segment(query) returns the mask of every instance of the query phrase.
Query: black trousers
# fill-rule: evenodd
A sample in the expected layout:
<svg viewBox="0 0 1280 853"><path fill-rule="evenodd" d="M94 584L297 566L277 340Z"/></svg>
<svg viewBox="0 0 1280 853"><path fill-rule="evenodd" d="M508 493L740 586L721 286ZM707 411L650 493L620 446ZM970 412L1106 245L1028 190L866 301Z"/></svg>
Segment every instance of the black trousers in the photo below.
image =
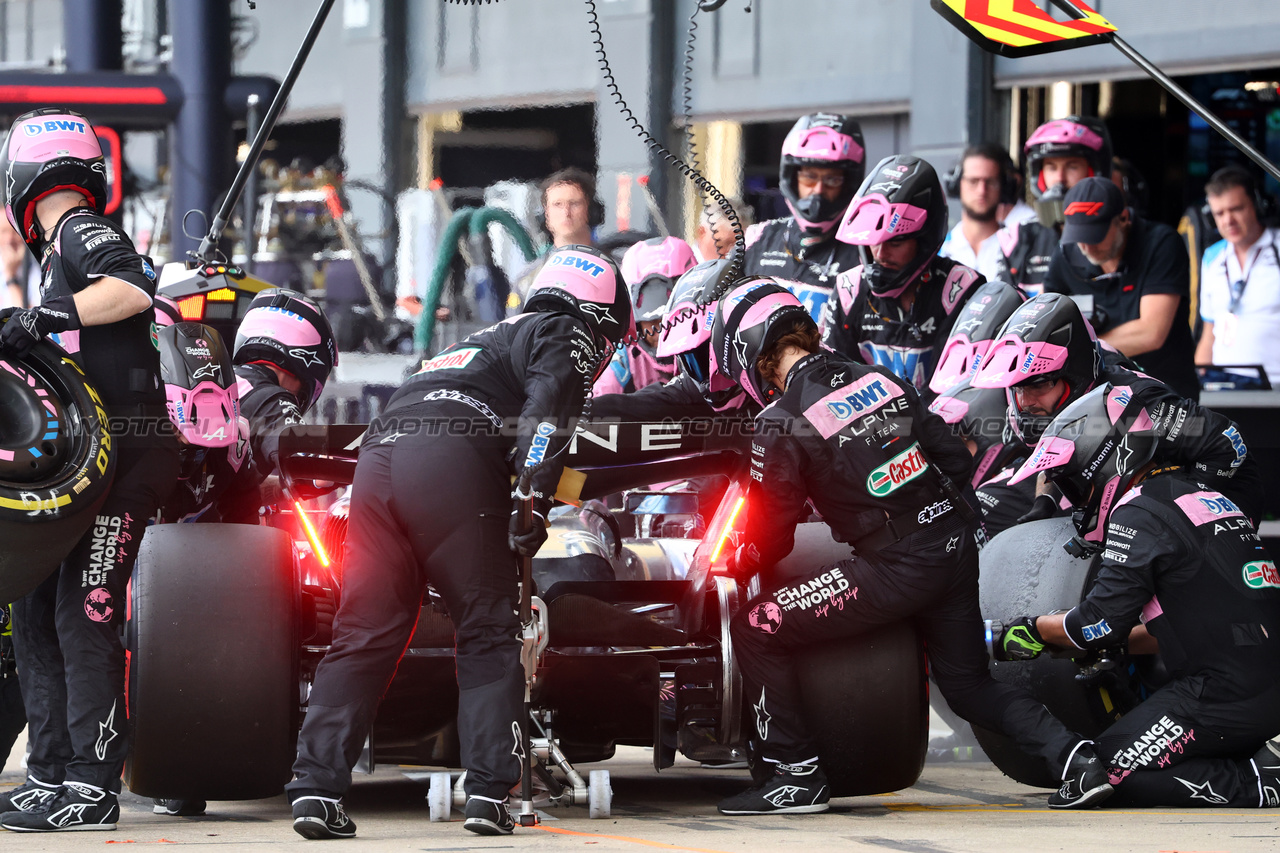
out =
<svg viewBox="0 0 1280 853"><path fill-rule="evenodd" d="M797 680L791 662L791 653L801 647L856 635L904 618L912 620L925 643L932 676L952 709L967 721L1010 736L1026 751L1043 756L1059 770L1080 738L1067 729L1027 692L995 681L990 674L978 599L978 561L972 526L957 519L943 520L887 548L824 567L799 580L789 578L785 584L750 601L732 621L731 633L754 710L762 756L769 760L795 764L815 757L817 753L802 716Z"/></svg>
<svg viewBox="0 0 1280 853"><path fill-rule="evenodd" d="M1154 806L1217 806L1247 808L1280 805L1273 782L1270 802L1250 758L1267 739L1280 733L1280 685L1247 700L1214 701L1214 690L1201 675L1171 681L1105 731L1097 740L1099 756L1107 762L1116 792L1107 805Z"/></svg>
<svg viewBox="0 0 1280 853"><path fill-rule="evenodd" d="M127 751L128 720L124 693L125 656L120 633L126 612L128 583L147 523L170 493L178 475L177 440L157 439L149 446L126 445L121 448L114 483L92 526L49 579L13 605L13 640L29 728L29 776L52 785L71 780L116 790Z"/></svg>
<svg viewBox="0 0 1280 853"><path fill-rule="evenodd" d="M461 759L467 770L467 794L503 800L520 777L517 719L522 712L524 675L520 662L517 562L505 539L512 505L510 479L505 460L507 442L461 436L415 434L395 437L386 444L367 441L358 461L352 493L343 588L330 649L319 666L299 742L294 781L286 787L292 799L310 793L341 797L351 785L351 769L359 756L379 705L414 630L426 584L430 582L445 600L455 625Z"/></svg>

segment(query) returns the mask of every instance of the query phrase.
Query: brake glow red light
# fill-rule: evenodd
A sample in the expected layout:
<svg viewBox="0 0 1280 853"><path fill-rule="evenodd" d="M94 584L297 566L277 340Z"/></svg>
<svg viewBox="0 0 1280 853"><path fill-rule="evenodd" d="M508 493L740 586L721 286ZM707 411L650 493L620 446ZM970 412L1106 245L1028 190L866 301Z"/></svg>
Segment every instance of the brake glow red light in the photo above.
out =
<svg viewBox="0 0 1280 853"><path fill-rule="evenodd" d="M306 512L299 501L295 500L294 505L296 515L300 522L316 556L323 567L328 568L330 564L330 558Z"/></svg>
<svg viewBox="0 0 1280 853"><path fill-rule="evenodd" d="M203 317L204 313L205 296L202 294L198 294L178 300L178 307L181 315L185 321L199 322Z"/></svg>
<svg viewBox="0 0 1280 853"><path fill-rule="evenodd" d="M710 556L710 560L713 565L716 563L724 546L734 531L736 521L745 503L745 497L739 497L737 498L733 508L718 538Z"/></svg>

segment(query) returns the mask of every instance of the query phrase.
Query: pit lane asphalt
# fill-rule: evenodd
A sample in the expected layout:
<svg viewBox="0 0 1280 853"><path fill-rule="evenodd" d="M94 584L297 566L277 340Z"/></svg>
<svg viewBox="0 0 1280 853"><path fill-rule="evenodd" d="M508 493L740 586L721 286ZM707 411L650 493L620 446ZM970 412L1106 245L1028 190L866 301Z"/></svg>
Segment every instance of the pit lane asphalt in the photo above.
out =
<svg viewBox="0 0 1280 853"><path fill-rule="evenodd" d="M0 831L0 851L109 851L117 844L201 847L208 850L265 851L291 846L334 851L417 851L524 850L553 853L662 850L719 853L762 850L855 851L918 853L1034 853L1038 851L1228 853L1280 850L1280 810L1188 809L1049 811L1045 802L1048 792L1018 785L988 763L928 764L916 787L893 794L835 800L828 814L730 819L715 812L714 803L747 784L746 771L706 770L682 759L675 767L655 775L648 750L624 747L612 761L594 766L610 769L614 793L612 817L590 821L585 806L548 809L540 828L518 829L513 837L479 837L464 830L458 812L449 823L430 823L425 798L427 784L404 775L418 769L385 767L370 776L358 775L346 804L359 829L356 840L308 843L293 832L286 799L211 803L205 818L176 818L152 815L150 802L126 792L121 798L122 813L118 831L34 835ZM0 791L20 783L23 777L15 757L0 777Z"/></svg>

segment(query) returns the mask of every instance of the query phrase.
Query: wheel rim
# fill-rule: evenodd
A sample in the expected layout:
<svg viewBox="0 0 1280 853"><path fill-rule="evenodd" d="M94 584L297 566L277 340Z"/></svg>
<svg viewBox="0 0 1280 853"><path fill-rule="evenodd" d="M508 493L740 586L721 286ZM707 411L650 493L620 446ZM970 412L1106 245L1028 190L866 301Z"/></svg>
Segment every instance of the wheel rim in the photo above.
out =
<svg viewBox="0 0 1280 853"><path fill-rule="evenodd" d="M21 485L43 482L53 479L71 462L75 447L73 423L57 387L35 366L0 359L0 481Z"/></svg>

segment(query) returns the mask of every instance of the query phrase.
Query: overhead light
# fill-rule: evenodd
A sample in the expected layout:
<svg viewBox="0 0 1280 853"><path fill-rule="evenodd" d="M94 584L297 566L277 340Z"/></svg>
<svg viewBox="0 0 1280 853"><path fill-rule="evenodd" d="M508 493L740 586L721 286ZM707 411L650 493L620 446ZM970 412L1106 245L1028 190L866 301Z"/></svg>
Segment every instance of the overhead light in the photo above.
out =
<svg viewBox="0 0 1280 853"><path fill-rule="evenodd" d="M1253 81L1245 84L1244 89L1251 92L1264 91L1268 90L1275 91L1280 90L1280 82L1269 81Z"/></svg>

